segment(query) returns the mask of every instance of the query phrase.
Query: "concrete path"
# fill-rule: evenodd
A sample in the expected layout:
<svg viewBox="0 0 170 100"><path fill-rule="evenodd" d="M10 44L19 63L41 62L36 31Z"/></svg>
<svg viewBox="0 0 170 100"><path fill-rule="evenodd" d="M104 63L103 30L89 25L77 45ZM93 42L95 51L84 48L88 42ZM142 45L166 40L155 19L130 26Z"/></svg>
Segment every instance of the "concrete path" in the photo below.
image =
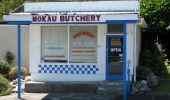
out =
<svg viewBox="0 0 170 100"><path fill-rule="evenodd" d="M71 94L70 92L69 94L63 93L65 94L57 93L48 93L50 94L44 93L23 93L21 94L22 100L122 100L122 96L115 96L112 94L108 95L110 94L99 94L83 93L75 93ZM132 95L128 96L127 100L170 100L170 95L153 95L145 94L142 94L138 95ZM7 96L4 96L0 97L0 100L17 100L17 94L15 93L12 94Z"/></svg>

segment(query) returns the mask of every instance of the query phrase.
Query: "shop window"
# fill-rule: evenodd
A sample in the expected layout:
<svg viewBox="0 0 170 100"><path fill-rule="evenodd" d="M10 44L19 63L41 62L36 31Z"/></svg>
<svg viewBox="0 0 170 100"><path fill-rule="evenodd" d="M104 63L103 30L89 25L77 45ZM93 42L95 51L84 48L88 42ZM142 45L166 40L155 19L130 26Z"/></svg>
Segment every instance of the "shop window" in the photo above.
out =
<svg viewBox="0 0 170 100"><path fill-rule="evenodd" d="M123 24L107 24L107 33L110 34L122 34L123 32Z"/></svg>
<svg viewBox="0 0 170 100"><path fill-rule="evenodd" d="M58 26L42 26L41 29L41 60L45 62L67 62L68 58L68 27Z"/></svg>
<svg viewBox="0 0 170 100"><path fill-rule="evenodd" d="M70 62L75 63L96 63L97 61L97 55L96 57L97 53L97 26L71 26L70 29Z"/></svg>

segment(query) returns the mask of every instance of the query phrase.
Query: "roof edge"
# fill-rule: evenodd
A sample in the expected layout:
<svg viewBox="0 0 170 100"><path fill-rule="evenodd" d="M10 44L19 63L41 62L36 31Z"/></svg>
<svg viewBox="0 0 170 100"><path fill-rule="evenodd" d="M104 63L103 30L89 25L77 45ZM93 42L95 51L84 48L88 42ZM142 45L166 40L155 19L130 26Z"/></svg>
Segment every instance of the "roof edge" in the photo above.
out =
<svg viewBox="0 0 170 100"><path fill-rule="evenodd" d="M144 18L140 18L139 23L138 21L137 26L143 29L149 28L148 27L148 26Z"/></svg>

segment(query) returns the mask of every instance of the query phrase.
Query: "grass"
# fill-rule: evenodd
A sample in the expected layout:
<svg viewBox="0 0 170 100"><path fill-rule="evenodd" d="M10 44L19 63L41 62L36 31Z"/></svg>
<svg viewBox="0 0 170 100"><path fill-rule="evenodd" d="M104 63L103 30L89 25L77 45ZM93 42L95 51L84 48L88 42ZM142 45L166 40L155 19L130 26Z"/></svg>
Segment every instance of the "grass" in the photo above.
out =
<svg viewBox="0 0 170 100"><path fill-rule="evenodd" d="M170 79L168 80L160 80L158 85L155 87L153 89L154 92L166 93L170 93ZM168 60L166 61L165 62L166 67L167 65L167 69L170 75L170 61Z"/></svg>
<svg viewBox="0 0 170 100"><path fill-rule="evenodd" d="M166 92L170 93L170 80L160 80L159 84L154 88L153 89L154 92L157 92L168 93Z"/></svg>

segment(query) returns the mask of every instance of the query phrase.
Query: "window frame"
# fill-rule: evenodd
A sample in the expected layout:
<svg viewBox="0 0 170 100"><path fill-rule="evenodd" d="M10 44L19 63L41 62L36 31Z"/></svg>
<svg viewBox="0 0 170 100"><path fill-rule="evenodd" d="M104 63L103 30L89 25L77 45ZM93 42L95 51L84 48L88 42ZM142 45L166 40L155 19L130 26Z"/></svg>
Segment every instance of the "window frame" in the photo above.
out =
<svg viewBox="0 0 170 100"><path fill-rule="evenodd" d="M81 25L41 25L40 28L40 62L43 63L61 63L65 64L70 63L70 64L79 63L83 63L81 64L85 63L84 64L90 63L88 64L93 63L97 63L98 62L97 58L98 60L97 56L98 58L98 47L97 49L98 45L98 25L83 25L79 24ZM71 27L75 27L74 26L78 27L78 26L82 27L85 26L83 27L89 26L87 27L94 26L96 27L95 31L96 29L96 49L95 47L96 51L96 54L95 52L96 56L95 58L96 58L95 62L70 62L70 54L71 56L70 49L70 44L71 40L70 37L71 39L70 35L71 36L70 32L71 34L70 29ZM68 44L67 46L68 46L67 52L68 50L67 55L67 62L54 62L56 61L52 62L46 62L43 60L42 59L42 27L52 27L50 26L55 27L67 27L67 31L68 41L67 40Z"/></svg>

